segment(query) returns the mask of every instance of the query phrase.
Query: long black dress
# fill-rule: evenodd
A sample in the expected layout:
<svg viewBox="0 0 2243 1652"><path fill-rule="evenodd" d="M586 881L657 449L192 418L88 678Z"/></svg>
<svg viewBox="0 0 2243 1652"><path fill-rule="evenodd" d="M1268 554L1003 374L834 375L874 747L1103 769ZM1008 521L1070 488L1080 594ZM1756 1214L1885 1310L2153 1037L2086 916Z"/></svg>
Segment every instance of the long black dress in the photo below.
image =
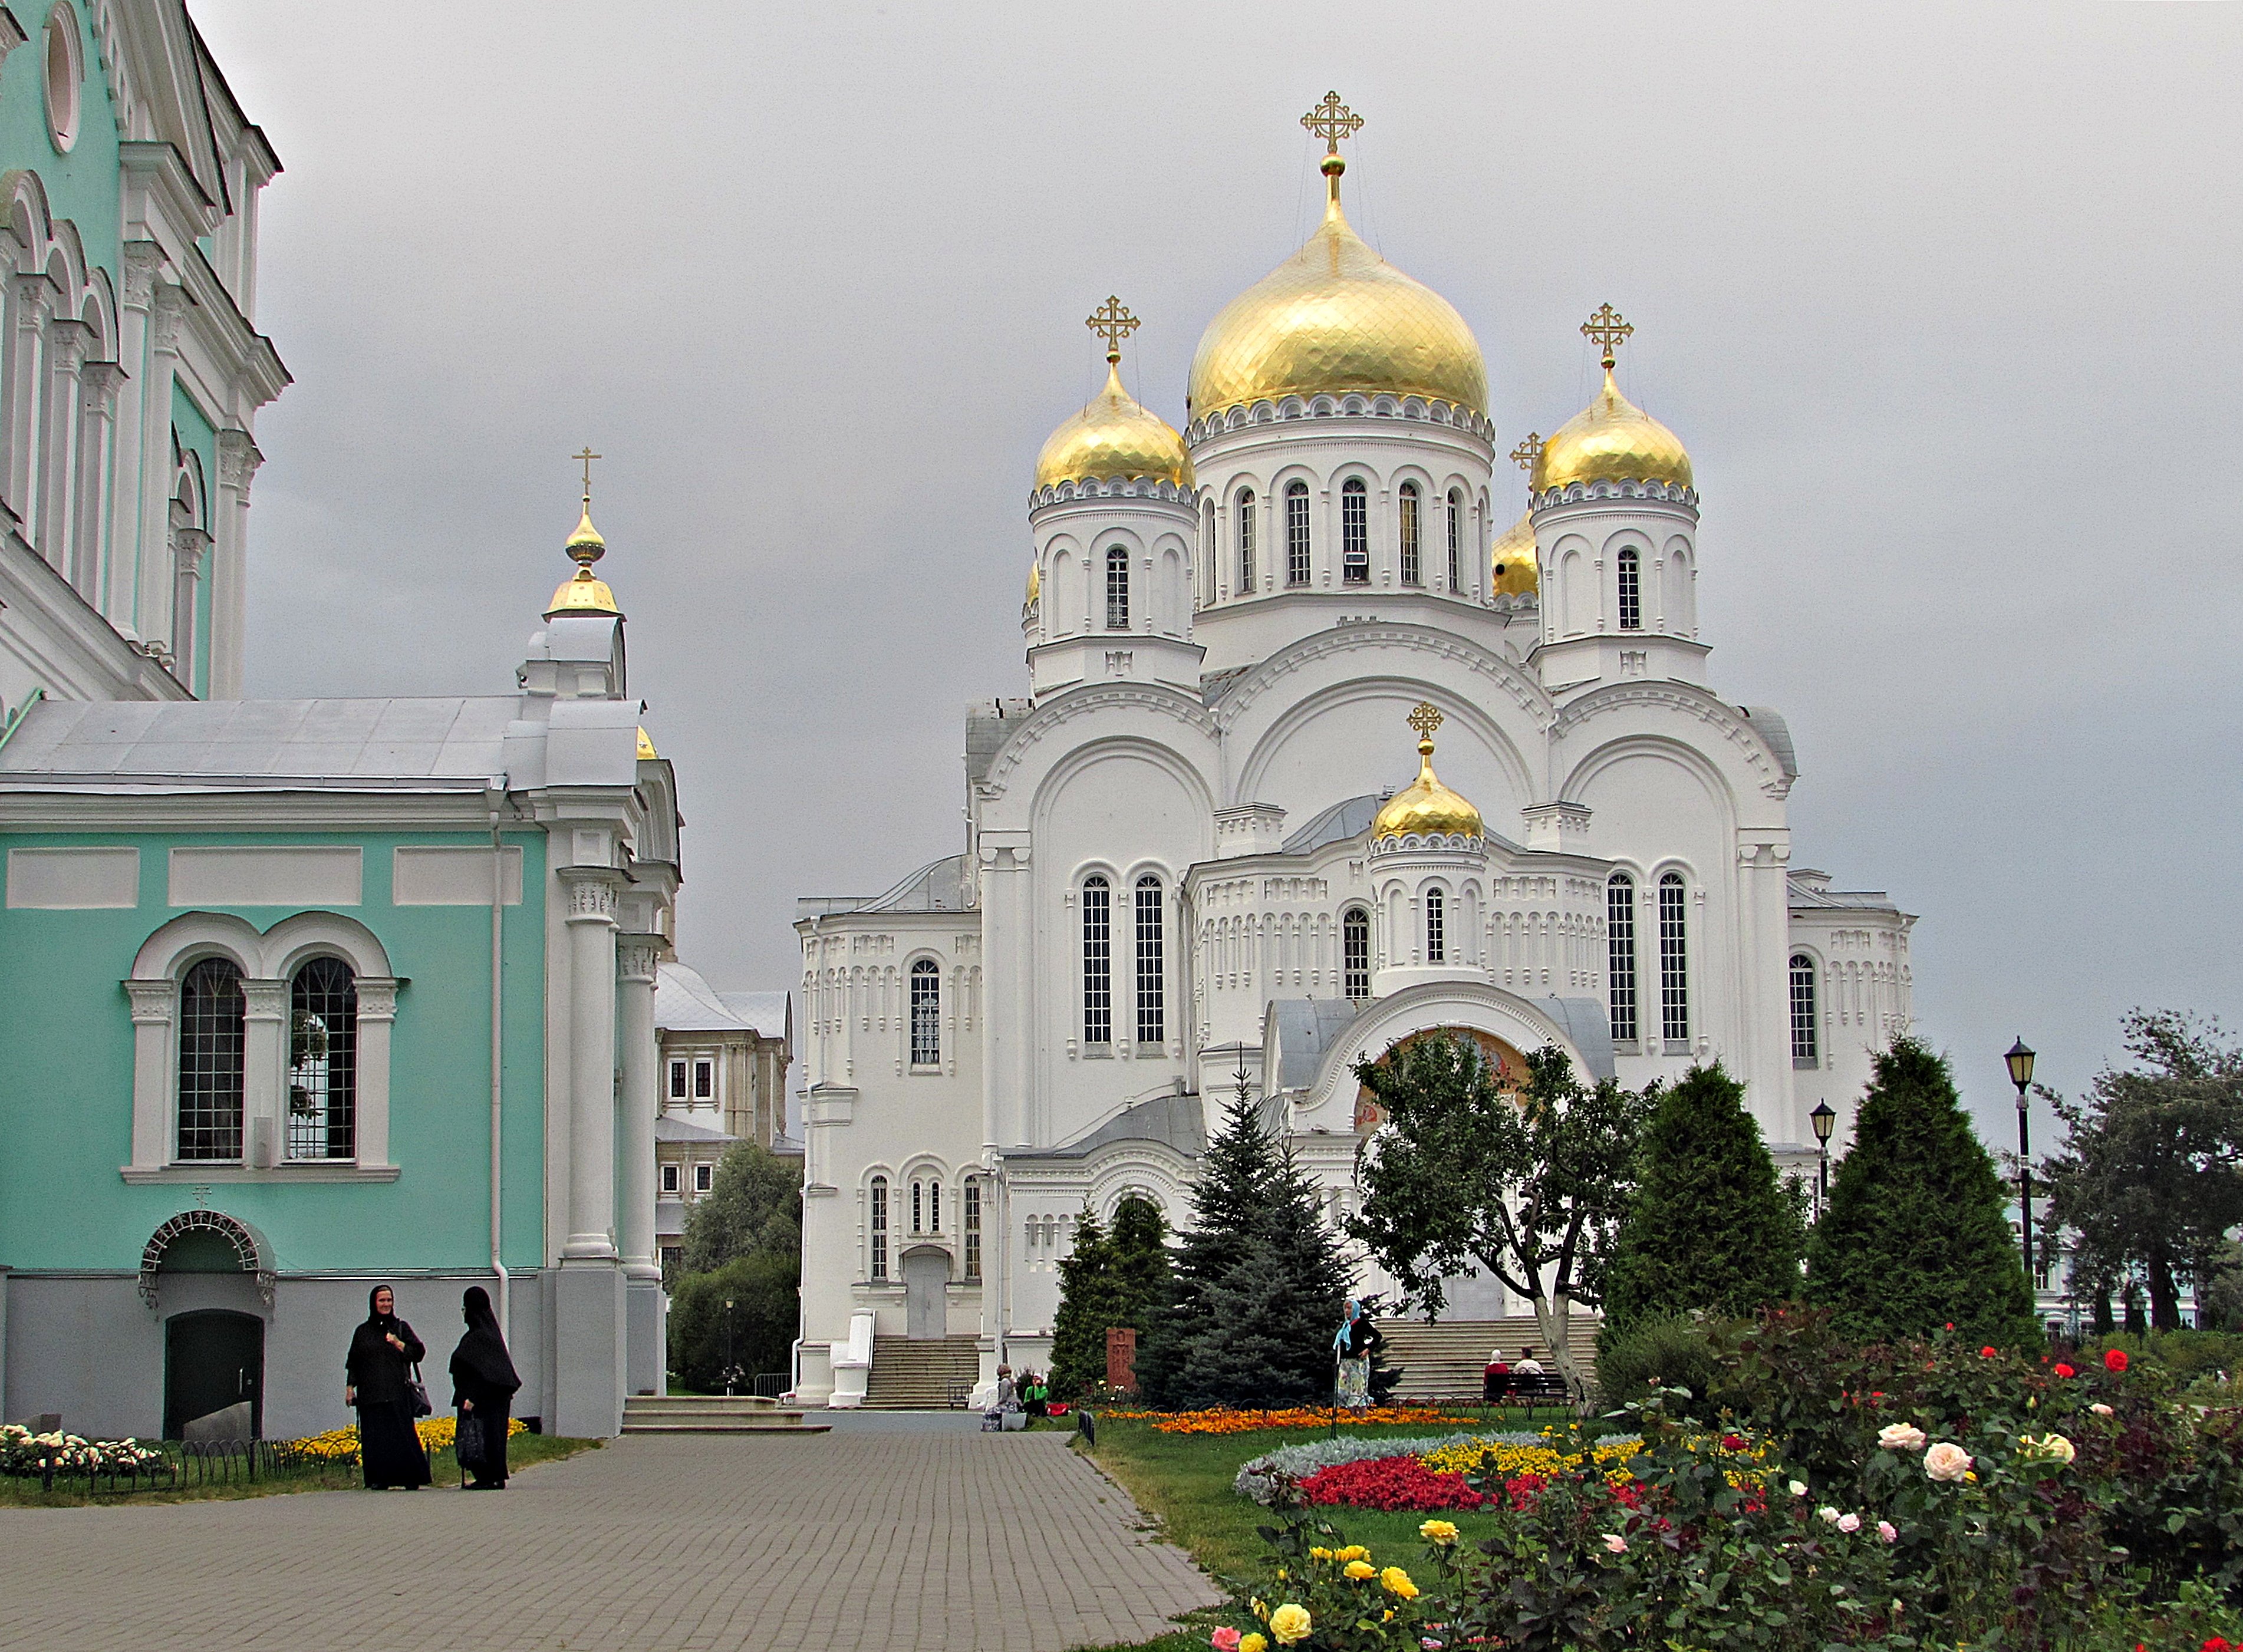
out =
<svg viewBox="0 0 2243 1652"><path fill-rule="evenodd" d="M463 1310L468 1328L449 1360L455 1408L481 1420L485 1453L481 1463L462 1463L476 1475L469 1488L502 1488L508 1477L507 1442L512 1395L521 1386L488 1295L482 1286L470 1286L463 1294Z"/></svg>
<svg viewBox="0 0 2243 1652"><path fill-rule="evenodd" d="M372 1302L381 1288L369 1294L369 1317L355 1329L347 1360L347 1381L355 1392L364 1482L367 1488L415 1487L431 1483L430 1469L416 1430L408 1388L409 1367L425 1356L425 1347L408 1323L396 1316L374 1313ZM401 1353L385 1339L393 1333L406 1346Z"/></svg>

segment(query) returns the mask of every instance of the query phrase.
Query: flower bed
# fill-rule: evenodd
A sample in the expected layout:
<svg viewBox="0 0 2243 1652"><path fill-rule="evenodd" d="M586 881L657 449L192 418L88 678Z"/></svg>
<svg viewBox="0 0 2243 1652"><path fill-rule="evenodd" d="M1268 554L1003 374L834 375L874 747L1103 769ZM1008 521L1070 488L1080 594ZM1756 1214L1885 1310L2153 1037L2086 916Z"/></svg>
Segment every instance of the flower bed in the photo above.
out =
<svg viewBox="0 0 2243 1652"><path fill-rule="evenodd" d="M1524 1433L1487 1434L1465 1432L1434 1436L1370 1439L1360 1436L1317 1439L1281 1447L1250 1459L1241 1466L1232 1485L1236 1494L1267 1506L1271 1503L1279 1478L1297 1481L1338 1464L1403 1455L1423 1458L1436 1451L1472 1441L1495 1441L1526 1444L1543 1439L1541 1434Z"/></svg>
<svg viewBox="0 0 2243 1652"><path fill-rule="evenodd" d="M1551 1477L1593 1462L1616 1488L1631 1479L1626 1465L1640 1447L1636 1435L1608 1436L1590 1443L1573 1434L1541 1433L1458 1434L1424 1439L1318 1440L1281 1448L1243 1464L1233 1489L1265 1506L1274 1501L1280 1484L1290 1480L1308 1504L1395 1510L1476 1509L1497 1496L1497 1486L1514 1508L1535 1494ZM1702 1442L1710 1447L1753 1455L1739 1435ZM1477 1492L1466 1481L1467 1473L1482 1480L1485 1490Z"/></svg>
<svg viewBox="0 0 2243 1652"><path fill-rule="evenodd" d="M354 1463L359 1461L360 1443L358 1429L354 1424L286 1443L289 1449L311 1461ZM415 1427L424 1449L434 1452L450 1448L455 1443L456 1419L452 1414L442 1414L417 1420ZM527 1433L527 1424L519 1417L509 1419L509 1438Z"/></svg>
<svg viewBox="0 0 2243 1652"><path fill-rule="evenodd" d="M19 1425L0 1425L0 1474L20 1478L40 1478L51 1472L81 1477L94 1474L139 1474L165 1464L164 1452L131 1438L99 1441L57 1431L37 1434Z"/></svg>
<svg viewBox="0 0 2243 1652"><path fill-rule="evenodd" d="M1168 1434L1228 1434L1263 1430L1384 1426L1415 1426L1471 1423L1478 1419L1450 1414L1434 1407L1385 1407L1356 1410L1298 1407L1269 1410L1214 1409L1187 1413L1114 1412L1104 1414L1117 1418L1151 1418L1157 1431Z"/></svg>

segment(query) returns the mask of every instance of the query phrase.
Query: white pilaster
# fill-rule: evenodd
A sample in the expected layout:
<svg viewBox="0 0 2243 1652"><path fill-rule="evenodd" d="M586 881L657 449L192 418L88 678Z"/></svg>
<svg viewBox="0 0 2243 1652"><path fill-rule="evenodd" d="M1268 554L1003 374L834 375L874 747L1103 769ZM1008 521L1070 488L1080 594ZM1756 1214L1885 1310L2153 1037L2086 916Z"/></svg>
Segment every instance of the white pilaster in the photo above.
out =
<svg viewBox="0 0 2243 1652"><path fill-rule="evenodd" d="M563 867L558 871L567 893L570 1089L569 1233L562 1259L613 1261L617 1254L614 1240L615 1202L616 947L615 918L619 875L606 867Z"/></svg>
<svg viewBox="0 0 2243 1652"><path fill-rule="evenodd" d="M152 396L148 356L155 288L164 254L152 241L128 242L123 251L123 292L119 310L118 361L124 374L115 415L107 555L106 595L101 605L112 624L146 635L140 608L140 539L147 417L144 408ZM163 406L168 414L169 380L162 389Z"/></svg>
<svg viewBox="0 0 2243 1652"><path fill-rule="evenodd" d="M42 272L11 276L11 325L6 329L4 361L0 361L0 380L4 380L6 397L4 475L0 475L8 502L28 531L34 531L37 516L36 490L41 355L47 317L58 292L52 282Z"/></svg>
<svg viewBox="0 0 2243 1652"><path fill-rule="evenodd" d="M66 572L71 584L88 602L99 608L103 601L102 560L108 515L108 462L112 448L115 400L125 377L115 362L98 361L84 364L79 373L77 498L72 513L71 542Z"/></svg>
<svg viewBox="0 0 2243 1652"><path fill-rule="evenodd" d="M233 699L240 697L245 664L246 628L246 542L251 487L263 459L247 431L225 430L219 433L219 485L211 514L213 544L209 574L212 592L207 699Z"/></svg>
<svg viewBox="0 0 2243 1652"><path fill-rule="evenodd" d="M148 325L148 363L140 400L139 463L131 508L137 522L138 568L137 616L132 622L144 638L164 638L178 651L180 631L174 610L173 571L170 548L171 464L171 406L180 334L189 299L184 289L175 284L158 281L154 287Z"/></svg>
<svg viewBox="0 0 2243 1652"><path fill-rule="evenodd" d="M69 577L77 494L72 485L77 458L80 422L80 376L94 335L86 323L65 317L51 321L47 332L44 391L39 460L37 547L44 559Z"/></svg>

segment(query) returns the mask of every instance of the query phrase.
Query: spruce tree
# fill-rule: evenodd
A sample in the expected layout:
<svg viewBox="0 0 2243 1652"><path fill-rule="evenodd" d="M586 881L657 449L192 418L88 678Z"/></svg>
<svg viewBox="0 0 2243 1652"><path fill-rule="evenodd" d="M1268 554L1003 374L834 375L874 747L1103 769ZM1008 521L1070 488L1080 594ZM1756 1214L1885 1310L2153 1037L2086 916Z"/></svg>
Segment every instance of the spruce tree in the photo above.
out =
<svg viewBox="0 0 2243 1652"><path fill-rule="evenodd" d="M1646 1319L1703 1313L1739 1317L1798 1295L1806 1230L1796 1200L1785 1191L1756 1124L1743 1105L1744 1090L1717 1064L1694 1068L1659 1098L1643 1137L1637 1191L1623 1222L1605 1286L1606 1321L1615 1332Z"/></svg>
<svg viewBox="0 0 2243 1652"><path fill-rule="evenodd" d="M2041 1340L1996 1168L1961 1106L1946 1061L1915 1038L1903 1037L1875 1058L1874 1077L1856 1118L1855 1143L1833 1177L1829 1205L1809 1242L1808 1298L1832 1310L1837 1330L1863 1340L1890 1340L1934 1333L1948 1324L1967 1342L2031 1347Z"/></svg>
<svg viewBox="0 0 2243 1652"><path fill-rule="evenodd" d="M1070 1397L1104 1380L1106 1370L1106 1329L1118 1323L1114 1247L1095 1211L1086 1203L1077 1220L1071 1252L1058 1264L1061 1297L1054 1316L1050 1381L1054 1393Z"/></svg>

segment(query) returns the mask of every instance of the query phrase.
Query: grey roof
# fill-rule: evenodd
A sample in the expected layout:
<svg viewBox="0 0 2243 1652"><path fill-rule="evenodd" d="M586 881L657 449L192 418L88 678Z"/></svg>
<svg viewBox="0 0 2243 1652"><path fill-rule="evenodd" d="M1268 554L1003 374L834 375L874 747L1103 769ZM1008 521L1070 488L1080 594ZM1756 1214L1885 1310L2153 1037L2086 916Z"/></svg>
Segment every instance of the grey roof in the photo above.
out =
<svg viewBox="0 0 2243 1652"><path fill-rule="evenodd" d="M1795 747L1787 723L1780 714L1768 708L1741 708L1740 711L1748 724L1759 733L1777 757L1781 771L1786 779L1795 780L1799 775Z"/></svg>
<svg viewBox="0 0 2243 1652"><path fill-rule="evenodd" d="M1007 1152L1007 1164L1086 1158L1107 1145L1125 1142L1155 1142L1169 1147L1194 1160L1203 1152L1205 1138L1201 1098L1171 1091L1129 1105L1103 1124L1067 1143L1051 1148Z"/></svg>
<svg viewBox="0 0 2243 1652"><path fill-rule="evenodd" d="M657 1201L657 1239L681 1239L685 1227L686 1207L682 1200L673 1196L661 1198Z"/></svg>
<svg viewBox="0 0 2243 1652"><path fill-rule="evenodd" d="M511 696L136 702L42 702L32 708L0 752L0 777L24 775L112 781L284 779L339 786L482 783L505 768L501 751L507 726L521 715L521 701Z"/></svg>
<svg viewBox="0 0 2243 1652"><path fill-rule="evenodd" d="M1250 663L1203 675L1200 682L1203 705L1213 707L1230 691L1253 667Z"/></svg>
<svg viewBox="0 0 2243 1652"><path fill-rule="evenodd" d="M1588 1066L1592 1076L1600 1080L1617 1077L1606 1005L1595 998L1551 997L1532 1001L1560 1026Z"/></svg>
<svg viewBox="0 0 2243 1652"><path fill-rule="evenodd" d="M1311 1085L1330 1048L1368 1002L1337 998L1273 1000L1269 1007L1279 1058L1277 1072L1264 1078L1271 1091L1300 1091Z"/></svg>
<svg viewBox="0 0 2243 1652"><path fill-rule="evenodd" d="M655 1024L658 1031L698 1032L746 1032L757 1030L733 1011L694 969L682 963L673 961L659 964L654 997Z"/></svg>
<svg viewBox="0 0 2243 1652"><path fill-rule="evenodd" d="M692 1123L667 1113L657 1115L654 1126L656 1142L709 1145L736 1142L739 1138L723 1132Z"/></svg>
<svg viewBox="0 0 2243 1652"><path fill-rule="evenodd" d="M763 1038L785 1039L791 1036L791 995L787 991L744 992L720 991L716 996L726 1008Z"/></svg>
<svg viewBox="0 0 2243 1652"><path fill-rule="evenodd" d="M1793 910L1835 909L1899 910L1887 892L1869 890L1830 890L1828 874L1807 869L1794 869L1788 877L1788 904Z"/></svg>
<svg viewBox="0 0 2243 1652"><path fill-rule="evenodd" d="M769 1148L775 1156L804 1158L805 1150L804 1140L800 1138L784 1135L774 1136Z"/></svg>
<svg viewBox="0 0 2243 1652"><path fill-rule="evenodd" d="M1018 698L999 698L980 702L968 708L964 749L968 784L977 784L986 778L994 759L1017 726L1033 709L1033 702Z"/></svg>
<svg viewBox="0 0 2243 1652"><path fill-rule="evenodd" d="M870 903L861 910L875 912L964 911L973 910L974 903L970 879L968 857L962 852L931 862Z"/></svg>
<svg viewBox="0 0 2243 1652"><path fill-rule="evenodd" d="M1371 794L1359 795L1328 807L1282 841L1281 852L1295 854L1306 853L1330 843L1359 836L1369 830L1387 795Z"/></svg>

